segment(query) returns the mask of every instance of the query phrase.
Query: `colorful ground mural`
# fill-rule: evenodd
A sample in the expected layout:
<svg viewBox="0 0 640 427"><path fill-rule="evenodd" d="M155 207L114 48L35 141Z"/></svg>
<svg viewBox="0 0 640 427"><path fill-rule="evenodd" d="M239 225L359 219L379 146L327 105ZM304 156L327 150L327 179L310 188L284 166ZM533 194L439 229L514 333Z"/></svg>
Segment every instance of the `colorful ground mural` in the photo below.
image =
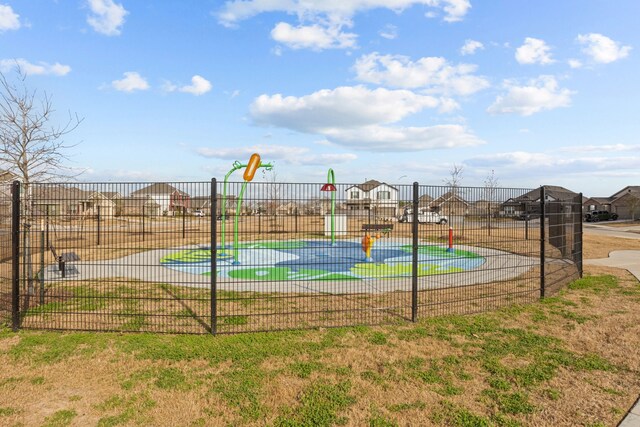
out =
<svg viewBox="0 0 640 427"><path fill-rule="evenodd" d="M294 240L290 241L264 241L238 244L237 264L233 263L233 250L229 248L217 248L218 278L271 281L292 280L333 280L383 278L410 276L412 267L411 245L390 241L378 241L371 252L372 262L365 262L365 256L359 241L336 241L334 245L322 240ZM471 251L459 250L448 252L445 247L434 245L420 245L418 251L418 275L423 276L465 271L478 268L485 262L484 258ZM162 258L159 262L165 267L192 274L211 275L210 248L192 248L178 251Z"/></svg>

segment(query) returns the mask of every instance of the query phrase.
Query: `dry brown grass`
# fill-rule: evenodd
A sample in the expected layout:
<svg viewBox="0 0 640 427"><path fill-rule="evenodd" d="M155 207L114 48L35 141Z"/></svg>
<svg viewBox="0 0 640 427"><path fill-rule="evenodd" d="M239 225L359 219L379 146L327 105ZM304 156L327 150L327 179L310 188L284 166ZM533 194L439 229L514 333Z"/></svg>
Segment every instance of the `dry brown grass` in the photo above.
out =
<svg viewBox="0 0 640 427"><path fill-rule="evenodd" d="M412 324L403 320L386 326L216 337L183 337L153 335L61 334L44 332L0 333L0 425L41 425L62 411L72 414L69 425L211 425L271 425L307 412L310 396L316 396L316 413L335 414L326 424L367 425L458 425L452 415L466 414L468 422L517 423L534 426L616 425L640 393L640 309L640 283L625 270L586 266L586 276L614 275L618 285L562 290L552 287L559 295L538 303L537 268L514 280L461 289L447 289L420 292L420 316L477 312L502 307L500 312L464 317L436 317ZM342 313L325 312L336 305L350 309L378 306L397 307L366 318L374 322L408 316L409 292L396 292L391 294L343 297L331 296L294 300L259 293L241 301L236 294L221 294L220 316L242 316L271 311L318 311L318 319L335 320L336 324L350 320ZM159 309L168 316L182 313L185 331L202 331L203 325L185 312L184 303L205 322L209 314L207 294L197 290L165 288L139 282L136 289L145 296L166 298L154 306L153 299L135 306L112 300L96 310L96 323L109 322L117 329L130 319L116 315L119 310L132 310L137 316ZM509 391L501 391L490 385L502 375L487 369L495 346L497 363L514 373L537 365L542 371L549 356L535 352L554 347L573 357L591 357L592 365L559 364L550 375L527 386L506 375ZM599 258L617 249L640 249L639 241L585 236L584 258ZM491 396L519 392L534 409L521 412L501 408ZM565 284L565 278L575 274L574 268L555 261L547 266L551 282ZM227 330L259 329L273 326L268 317L254 317L249 323L226 325ZM311 317L281 316L279 326L288 327L294 322L307 321L306 326L315 326ZM82 284L95 292L111 293L113 282ZM167 325L147 317L143 329L157 330ZM71 314L41 312L41 316L61 316L59 321L74 321ZM513 331L525 335L527 339L509 340ZM321 398L335 396L332 407ZM336 387L346 383L344 397ZM540 339L541 347L526 347ZM468 231L465 238L481 239ZM502 354L500 349L511 347L515 350ZM325 387L316 395L311 392L319 386ZM440 367L431 375L430 365Z"/></svg>

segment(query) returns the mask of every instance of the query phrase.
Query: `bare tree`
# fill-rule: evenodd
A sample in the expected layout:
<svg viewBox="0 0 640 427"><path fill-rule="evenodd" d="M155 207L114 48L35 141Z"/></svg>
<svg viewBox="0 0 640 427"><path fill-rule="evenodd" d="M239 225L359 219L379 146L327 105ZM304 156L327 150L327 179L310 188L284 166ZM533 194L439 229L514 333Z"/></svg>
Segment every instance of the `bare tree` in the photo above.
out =
<svg viewBox="0 0 640 427"><path fill-rule="evenodd" d="M488 228L489 236L491 233L491 219L494 213L497 201L497 193L499 185L499 181L495 175L495 171L491 169L491 171L487 176L484 181L484 187L485 197L487 201L487 210Z"/></svg>
<svg viewBox="0 0 640 427"><path fill-rule="evenodd" d="M454 163L452 169L450 170L448 179L443 180L446 186L450 187L450 202L448 203L449 209L449 216L450 226L464 234L464 207L459 205L462 198L460 191L461 182L463 177L463 166ZM462 216L456 211L455 207L460 207L463 211Z"/></svg>
<svg viewBox="0 0 640 427"><path fill-rule="evenodd" d="M626 205L629 210L631 217L631 218L634 222L636 220L636 216L638 212L640 209L640 197L637 196L633 194L629 194L627 197Z"/></svg>
<svg viewBox="0 0 640 427"><path fill-rule="evenodd" d="M24 195L29 195L29 187L32 182L41 182L70 177L72 170L64 165L68 159L67 151L76 145L64 142L63 138L77 128L83 120L76 115L69 112L67 119L61 124L55 122L52 98L46 93L39 94L37 90L30 90L25 83L26 75L18 66L15 81L9 81L6 75L0 72L0 151L3 167L17 175L22 182Z"/></svg>
<svg viewBox="0 0 640 427"><path fill-rule="evenodd" d="M444 180L445 185L451 187L452 194L457 194L459 188L463 177L463 165L458 165L454 163L452 168L449 173L450 177Z"/></svg>
<svg viewBox="0 0 640 427"><path fill-rule="evenodd" d="M26 84L26 73L17 66L15 72L16 78L10 81L5 74L0 73L0 166L17 175L22 184L21 196L22 202L22 217L24 221L24 255L26 265L30 266L29 230L31 225L33 211L31 186L33 182L41 182L69 176L70 169L64 166L67 159L67 150L75 145L64 143L63 138L77 128L82 121L78 116L70 113L66 121L60 124L55 121L52 100L48 94L29 89ZM29 280L29 294L33 292L31 279ZM31 278L33 273L29 271L27 276Z"/></svg>

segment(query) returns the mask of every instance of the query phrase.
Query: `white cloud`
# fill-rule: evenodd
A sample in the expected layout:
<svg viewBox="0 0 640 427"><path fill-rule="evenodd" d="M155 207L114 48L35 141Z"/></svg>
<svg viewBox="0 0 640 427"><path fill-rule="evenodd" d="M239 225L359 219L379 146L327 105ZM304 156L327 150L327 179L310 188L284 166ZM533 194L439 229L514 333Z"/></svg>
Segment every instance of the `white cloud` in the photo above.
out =
<svg viewBox="0 0 640 427"><path fill-rule="evenodd" d="M114 80L112 83L112 87L119 91L127 92L131 92L139 90L145 90L149 89L149 85L145 79L137 72L124 72L124 78L120 80Z"/></svg>
<svg viewBox="0 0 640 427"><path fill-rule="evenodd" d="M300 132L320 135L326 138L329 142L362 150L389 151L414 151L438 148L448 148L477 145L483 142L461 125L444 125L428 127L415 127L387 126L428 108L439 108L448 106L448 101L404 90L390 90L382 88L371 90L361 86L321 90L302 97L275 95L262 95L254 100L250 109L253 120L259 125L283 127Z"/></svg>
<svg viewBox="0 0 640 427"><path fill-rule="evenodd" d="M262 125L273 125L310 133L321 133L332 128L360 127L375 124L396 122L411 114L416 113L426 108L437 108L440 104L439 100L431 96L421 95L405 90L390 90L382 88L371 90L361 86L347 87L332 89L324 89L302 97L275 95L262 95L255 99L250 108L251 115L255 122Z"/></svg>
<svg viewBox="0 0 640 427"><path fill-rule="evenodd" d="M18 67L27 75L50 75L63 76L67 74L71 71L71 67L67 65L63 65L59 63L51 64L44 62L40 62L37 64L33 64L22 58L16 59L4 59L0 60L0 71L5 73L17 67Z"/></svg>
<svg viewBox="0 0 640 427"><path fill-rule="evenodd" d="M474 167L491 167L506 171L516 172L522 174L525 170L529 173L544 173L546 177L549 173L574 174L593 174L597 171L603 171L607 172L613 170L620 171L627 170L636 171L640 166L640 157L631 156L619 157L610 157L602 156L584 157L574 156L570 157L554 155L546 153L516 151L514 152L499 153L477 156L464 161L467 164Z"/></svg>
<svg viewBox="0 0 640 427"><path fill-rule="evenodd" d="M443 9L447 14L444 19L445 21L450 22L454 22L461 21L471 7L470 0L443 0L440 4L444 5Z"/></svg>
<svg viewBox="0 0 640 427"><path fill-rule="evenodd" d="M260 153L261 158L271 160L280 160L288 164L303 165L328 165L342 163L346 163L357 159L357 155L350 153L332 153L312 154L308 148L282 145L268 145L260 144L255 146L224 148L207 148L205 147L196 149L196 153L203 157L232 160L233 159L243 159L247 158L254 153Z"/></svg>
<svg viewBox="0 0 640 427"><path fill-rule="evenodd" d="M634 151L640 151L640 145L616 144L607 144L603 145L589 145L577 146L563 147L559 149L559 151L566 152L611 152Z"/></svg>
<svg viewBox="0 0 640 427"><path fill-rule="evenodd" d="M470 0L338 0L317 1L299 0L231 0L226 2L224 6L217 16L221 24L227 26L233 26L241 21L263 13L276 12L282 12L292 15L296 15L300 21L307 20L315 23L318 18L329 19L334 22L349 20L357 13L380 8L392 10L399 13L406 9L416 5L421 5L445 11L444 21L453 22L462 20L471 7Z"/></svg>
<svg viewBox="0 0 640 427"><path fill-rule="evenodd" d="M512 82L506 81L505 84L507 91L506 95L498 96L495 101L487 110L490 114L508 114L512 113L527 116L546 110L550 110L569 106L571 102L571 95L576 93L568 89L560 88L556 79L552 76L541 76L536 79L530 80L526 86L517 86Z"/></svg>
<svg viewBox="0 0 640 427"><path fill-rule="evenodd" d="M124 23L125 17L129 12L120 4L114 3L113 0L88 0L88 5L92 14L87 17L87 21L92 28L99 33L110 36L119 35L121 32L121 27Z"/></svg>
<svg viewBox="0 0 640 427"><path fill-rule="evenodd" d="M382 30L380 30L378 34L382 37L386 39L391 40L396 39L398 35L397 32L397 28L396 26L391 24L387 24Z"/></svg>
<svg viewBox="0 0 640 427"><path fill-rule="evenodd" d="M549 52L550 48L545 42L544 40L528 37L527 36L523 45L516 49L515 59L521 64L543 64L543 65L552 63L553 61Z"/></svg>
<svg viewBox="0 0 640 427"><path fill-rule="evenodd" d="M353 68L359 81L409 89L424 88L433 93L440 93L466 96L489 87L489 82L485 78L472 74L477 70L477 65L469 64L450 65L443 57L423 57L414 62L405 56L397 55L381 55L376 52L358 58Z"/></svg>
<svg viewBox="0 0 640 427"><path fill-rule="evenodd" d="M356 128L338 128L328 129L323 133L331 142L361 150L369 150L387 152L410 151L418 151L432 149L443 149L476 146L485 142L460 125L439 125L428 127L397 127L372 125Z"/></svg>
<svg viewBox="0 0 640 427"><path fill-rule="evenodd" d="M613 40L601 34L595 33L591 33L584 35L578 35L577 40L583 47L582 51L590 57L595 63L610 63L627 57L632 49L631 46L621 46L620 43Z"/></svg>
<svg viewBox="0 0 640 427"><path fill-rule="evenodd" d="M583 66L582 62L576 59L569 59L568 62L569 66L573 69L581 68Z"/></svg>
<svg viewBox="0 0 640 427"><path fill-rule="evenodd" d="M181 92L189 93L197 96L202 95L210 91L212 87L211 83L203 77L198 75L194 75L191 80L191 85L186 85L177 89Z"/></svg>
<svg viewBox="0 0 640 427"><path fill-rule="evenodd" d="M484 49L484 44L476 40L468 39L464 42L466 43L461 47L460 52L463 55L473 55L477 50L481 50Z"/></svg>
<svg viewBox="0 0 640 427"><path fill-rule="evenodd" d="M310 25L302 25L294 27L289 24L284 22L280 22L275 26L271 32L271 36L274 40L287 46L293 49L310 49L315 50L355 48L357 35L352 33L342 32L342 25L331 24L327 25L316 24Z"/></svg>
<svg viewBox="0 0 640 427"><path fill-rule="evenodd" d="M0 32L11 30L16 30L20 28L21 24L19 19L19 15L14 12L11 6L5 5L0 4Z"/></svg>

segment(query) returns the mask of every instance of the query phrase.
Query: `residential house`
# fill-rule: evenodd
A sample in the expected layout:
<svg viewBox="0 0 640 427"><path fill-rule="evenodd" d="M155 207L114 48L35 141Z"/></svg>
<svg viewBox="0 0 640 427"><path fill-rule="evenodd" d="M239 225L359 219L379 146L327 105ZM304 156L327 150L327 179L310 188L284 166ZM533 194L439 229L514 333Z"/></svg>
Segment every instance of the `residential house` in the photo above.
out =
<svg viewBox="0 0 640 427"><path fill-rule="evenodd" d="M298 204L294 202L290 201L289 202L283 203L276 208L276 215L297 215L299 214L301 210Z"/></svg>
<svg viewBox="0 0 640 427"><path fill-rule="evenodd" d="M352 185L345 190L347 194L346 203L346 209L350 211L373 211L375 215L382 216L393 217L397 216L398 206L398 189L385 183L374 180L368 180L362 184Z"/></svg>
<svg viewBox="0 0 640 427"><path fill-rule="evenodd" d="M640 186L627 186L615 193L611 197L611 211L617 214L620 219L635 219L640 218Z"/></svg>
<svg viewBox="0 0 640 427"><path fill-rule="evenodd" d="M135 199L142 197L150 197L161 207L162 214L173 215L176 213L187 212L191 209L191 198L188 194L166 183L155 183L136 191L132 192L129 196Z"/></svg>
<svg viewBox="0 0 640 427"><path fill-rule="evenodd" d="M147 195L145 196L121 198L120 203L121 215L126 216L140 216L151 217L160 216L164 213L163 208L153 197Z"/></svg>
<svg viewBox="0 0 640 427"><path fill-rule="evenodd" d="M18 179L17 175L16 175L9 171L1 170L0 168L0 217L10 217L11 213L11 190L12 182Z"/></svg>
<svg viewBox="0 0 640 427"><path fill-rule="evenodd" d="M467 215L469 208L469 203L465 200L462 197L458 192L452 190L445 193L439 197L433 200L428 204L431 211L440 213L445 215L458 216Z"/></svg>
<svg viewBox="0 0 640 427"><path fill-rule="evenodd" d="M38 216L73 216L81 214L83 203L91 193L76 187L56 184L32 184L30 188L30 196L33 213Z"/></svg>
<svg viewBox="0 0 640 427"><path fill-rule="evenodd" d="M478 216L485 217L490 215L493 216L499 212L501 205L499 202L492 202L482 199L469 203L468 210L467 214L473 216Z"/></svg>
<svg viewBox="0 0 640 427"><path fill-rule="evenodd" d="M117 192L103 192L95 191L88 196L86 200L81 202L81 213L84 215L92 216L100 214L101 217L114 217L121 214L122 195Z"/></svg>
<svg viewBox="0 0 640 427"><path fill-rule="evenodd" d="M206 216L211 214L211 196L191 196L190 202L192 211L198 210L203 212ZM234 195L227 195L226 200L226 215L235 215L237 201L237 197ZM216 213L216 217L222 214L223 198L222 194L217 194Z"/></svg>
<svg viewBox="0 0 640 427"><path fill-rule="evenodd" d="M419 209L430 208L430 206L434 199L430 195L426 194L421 195L423 196L419 196L418 201L418 207ZM409 202L409 204L408 208L410 208L411 202Z"/></svg>
<svg viewBox="0 0 640 427"><path fill-rule="evenodd" d="M640 218L640 186L627 186L608 197L591 197L586 199L583 204L583 208L585 212L594 211L600 211L605 210L617 214L620 219L635 219Z"/></svg>
<svg viewBox="0 0 640 427"><path fill-rule="evenodd" d="M611 202L614 200L610 197L590 197L585 200L583 204L583 209L585 212L596 211L611 211Z"/></svg>
<svg viewBox="0 0 640 427"><path fill-rule="evenodd" d="M499 215L509 217L516 217L525 214L540 214L541 210L540 201L541 190L538 188L514 198L510 198L501 204ZM545 186L545 201L550 203L576 200L579 194L560 186Z"/></svg>

